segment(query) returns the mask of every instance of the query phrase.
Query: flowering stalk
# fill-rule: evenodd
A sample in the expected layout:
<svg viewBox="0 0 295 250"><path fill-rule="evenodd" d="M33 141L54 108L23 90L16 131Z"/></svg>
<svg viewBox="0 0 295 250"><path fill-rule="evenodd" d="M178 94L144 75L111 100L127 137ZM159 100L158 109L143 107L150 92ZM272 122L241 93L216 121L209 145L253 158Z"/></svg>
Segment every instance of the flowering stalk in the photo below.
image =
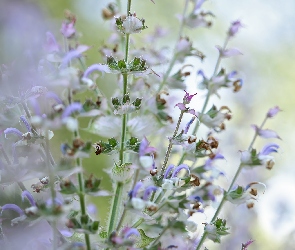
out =
<svg viewBox="0 0 295 250"><path fill-rule="evenodd" d="M210 223L214 222L219 214L226 200L227 196L227 195L232 189L244 165L241 163L238 168L233 178L227 191L228 192L224 192L223 197L220 203L217 208L217 209ZM196 249L196 250L200 250L208 234L207 232L204 232L198 245ZM257 131L256 130L253 138L248 148L248 152L251 149L258 135ZM268 118L267 116L266 116L259 128L262 129L265 124L265 123Z"/></svg>
<svg viewBox="0 0 295 250"><path fill-rule="evenodd" d="M165 172L166 168L171 152L173 144L172 139L176 136L179 129L180 124L182 119L185 112L184 110L181 110L180 116L179 116L177 124L172 137L169 141L169 143L165 156L164 161L161 168L160 177L163 176L164 172Z"/></svg>
<svg viewBox="0 0 295 250"><path fill-rule="evenodd" d="M116 225L120 215L120 207L122 204L123 187L123 183L121 182L117 182L116 185L115 192L112 203L111 207L111 211L109 220L108 229L108 235L110 235L117 226ZM125 112L122 116L122 120L121 125L122 123L121 138L119 155L119 159L120 165L124 163L125 140L126 134L127 115ZM127 64L128 61L129 47L130 34L126 34L125 55L125 63ZM123 96L127 95L128 76L127 74L123 74ZM130 12L131 6L131 0L128 0L127 5L127 16ZM123 219L123 214L121 218L122 221ZM120 222L119 221L118 227L120 226Z"/></svg>

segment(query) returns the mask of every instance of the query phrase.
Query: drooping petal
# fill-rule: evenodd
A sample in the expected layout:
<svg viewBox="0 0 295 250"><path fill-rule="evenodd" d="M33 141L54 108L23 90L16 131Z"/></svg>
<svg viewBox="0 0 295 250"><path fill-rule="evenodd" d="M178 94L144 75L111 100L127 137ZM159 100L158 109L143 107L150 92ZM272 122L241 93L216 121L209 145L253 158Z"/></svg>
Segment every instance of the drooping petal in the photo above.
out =
<svg viewBox="0 0 295 250"><path fill-rule="evenodd" d="M25 125L29 133L30 131L31 133L31 126L24 115L21 115L20 118L21 122Z"/></svg>
<svg viewBox="0 0 295 250"><path fill-rule="evenodd" d="M21 197L22 195L22 201L24 201L24 197L26 197L29 201L32 206L36 206L36 202L35 202L34 198L30 192L26 190L23 191Z"/></svg>
<svg viewBox="0 0 295 250"><path fill-rule="evenodd" d="M102 72L109 73L111 72L108 66L107 65L99 64L94 64L90 66L85 70L85 71L82 78L88 78L89 75L94 71L98 71Z"/></svg>
<svg viewBox="0 0 295 250"><path fill-rule="evenodd" d="M167 179L169 175L172 170L172 168L173 170L175 166L172 164L170 164L167 168L164 174L163 178L166 179Z"/></svg>
<svg viewBox="0 0 295 250"><path fill-rule="evenodd" d="M194 115L192 118L186 125L183 133L186 134L187 134L188 131L191 125L194 121L196 117Z"/></svg>
<svg viewBox="0 0 295 250"><path fill-rule="evenodd" d="M4 130L4 132L5 136L9 134L14 134L20 137L21 139L23 134L23 133L17 129L15 128L8 128Z"/></svg>
<svg viewBox="0 0 295 250"><path fill-rule="evenodd" d="M158 188L155 186L150 186L146 188L143 196L143 200L148 200L149 197L152 192L156 192Z"/></svg>
<svg viewBox="0 0 295 250"><path fill-rule="evenodd" d="M124 237L124 239L126 239L132 235L139 236L140 236L140 234L136 228L130 228L125 232Z"/></svg>
<svg viewBox="0 0 295 250"><path fill-rule="evenodd" d="M66 54L66 55L63 59L60 67L63 68L64 68L68 65L70 61L76 58L79 58L83 52L87 51L90 47L85 45L79 45L76 49L72 50Z"/></svg>
<svg viewBox="0 0 295 250"><path fill-rule="evenodd" d="M21 216L24 215L24 211L18 206L14 204L7 204L3 205L2 207L0 207L2 211L1 213L6 210L12 210L16 212Z"/></svg>
<svg viewBox="0 0 295 250"><path fill-rule="evenodd" d="M264 146L259 154L262 155L269 155L271 153L276 152L274 153L278 152L279 145L274 143L271 143L267 144Z"/></svg>
<svg viewBox="0 0 295 250"><path fill-rule="evenodd" d="M137 182L133 189L133 190L130 191L129 196L132 198L136 197L137 194L139 190L143 185L144 184L140 181L138 182Z"/></svg>
<svg viewBox="0 0 295 250"><path fill-rule="evenodd" d="M73 103L68 106L67 106L62 115L62 119L64 119L68 117L73 113L76 112L80 112L82 109L82 104L78 102L75 102Z"/></svg>
<svg viewBox="0 0 295 250"><path fill-rule="evenodd" d="M175 177L177 177L177 174L183 169L184 169L189 173L190 173L190 169L189 169L188 165L184 164L182 164L180 165L174 169L173 173L172 174L172 178Z"/></svg>

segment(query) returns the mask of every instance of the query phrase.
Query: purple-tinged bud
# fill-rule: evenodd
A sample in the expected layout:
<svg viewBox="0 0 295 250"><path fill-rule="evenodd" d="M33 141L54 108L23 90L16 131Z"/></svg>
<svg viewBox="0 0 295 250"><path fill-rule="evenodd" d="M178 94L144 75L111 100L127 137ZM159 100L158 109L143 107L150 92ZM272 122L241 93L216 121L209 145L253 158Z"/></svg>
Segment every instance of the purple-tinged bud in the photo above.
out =
<svg viewBox="0 0 295 250"><path fill-rule="evenodd" d="M8 128L4 130L5 137L9 134L14 134L22 138L23 133L18 130L19 129L13 128Z"/></svg>
<svg viewBox="0 0 295 250"><path fill-rule="evenodd" d="M54 36L51 32L46 32L46 45L45 43L44 48L48 53L57 52L59 51L59 45L58 45Z"/></svg>
<svg viewBox="0 0 295 250"><path fill-rule="evenodd" d="M61 27L60 32L67 38L69 38L74 35L76 31L74 25L75 25L75 21L73 21L69 23L65 22L63 22Z"/></svg>
<svg viewBox="0 0 295 250"><path fill-rule="evenodd" d="M133 189L133 191L132 189L129 193L130 198L132 198L136 197L137 194L139 190L143 185L144 184L140 181L138 182L137 182Z"/></svg>
<svg viewBox="0 0 295 250"><path fill-rule="evenodd" d="M22 195L22 201L24 201L25 196L29 201L32 206L36 206L36 203L32 195L29 191L25 190L24 192L23 190L21 197Z"/></svg>
<svg viewBox="0 0 295 250"><path fill-rule="evenodd" d="M51 92L47 92L46 94L46 98L52 99L56 101L57 104L63 104L62 100L57 96L59 95L57 95L53 92L49 91Z"/></svg>
<svg viewBox="0 0 295 250"><path fill-rule="evenodd" d="M68 117L73 113L76 112L80 112L82 109L82 104L77 102L75 102L73 103L68 106L67 106L62 115L62 119L64 119Z"/></svg>
<svg viewBox="0 0 295 250"><path fill-rule="evenodd" d="M191 120L187 123L183 133L186 134L187 134L188 131L191 125L194 121L196 117L194 115Z"/></svg>
<svg viewBox="0 0 295 250"><path fill-rule="evenodd" d="M175 166L172 164L170 164L167 168L164 174L163 178L166 179L167 179L170 174L170 173L172 170L172 168L173 170Z"/></svg>
<svg viewBox="0 0 295 250"><path fill-rule="evenodd" d="M270 118L274 117L278 112L282 111L278 106L274 106L276 107L269 109L269 111L267 113L267 117Z"/></svg>
<svg viewBox="0 0 295 250"><path fill-rule="evenodd" d="M102 72L109 73L111 72L108 66L107 65L99 64L94 64L90 66L89 66L84 73L82 78L88 78L89 74L90 74L94 71L98 71Z"/></svg>
<svg viewBox="0 0 295 250"><path fill-rule="evenodd" d="M177 177L177 174L183 169L185 169L189 174L190 172L190 171L189 167L185 164L182 164L180 165L174 169L173 174L172 172L172 177Z"/></svg>
<svg viewBox="0 0 295 250"><path fill-rule="evenodd" d="M124 235L124 239L126 239L132 235L139 236L140 236L140 234L136 228L129 228L129 229L125 231Z"/></svg>
<svg viewBox="0 0 295 250"><path fill-rule="evenodd" d="M21 122L25 125L29 133L30 131L31 133L31 127L29 123L24 115L21 115L20 118Z"/></svg>
<svg viewBox="0 0 295 250"><path fill-rule="evenodd" d="M144 201L148 200L149 197L152 192L156 192L158 188L155 186L150 186L146 188L143 196L143 200L146 200Z"/></svg>
<svg viewBox="0 0 295 250"><path fill-rule="evenodd" d="M238 20L236 21L235 21L232 23L228 32L228 35L231 37L235 36L235 35L239 30L239 29L243 27L242 23Z"/></svg>
<svg viewBox="0 0 295 250"><path fill-rule="evenodd" d="M186 91L184 90L186 94L185 95L183 99L183 103L185 104L189 104L190 103L192 99L197 93L196 93L192 95L191 95Z"/></svg>
<svg viewBox="0 0 295 250"><path fill-rule="evenodd" d="M0 207L2 211L1 212L1 213L6 210L12 210L16 212L21 216L24 215L24 211L18 206L14 204L5 204L4 206Z"/></svg>
<svg viewBox="0 0 295 250"><path fill-rule="evenodd" d="M251 240L247 241L247 242L242 244L242 250L247 250L249 245L251 245L254 241L255 240Z"/></svg>

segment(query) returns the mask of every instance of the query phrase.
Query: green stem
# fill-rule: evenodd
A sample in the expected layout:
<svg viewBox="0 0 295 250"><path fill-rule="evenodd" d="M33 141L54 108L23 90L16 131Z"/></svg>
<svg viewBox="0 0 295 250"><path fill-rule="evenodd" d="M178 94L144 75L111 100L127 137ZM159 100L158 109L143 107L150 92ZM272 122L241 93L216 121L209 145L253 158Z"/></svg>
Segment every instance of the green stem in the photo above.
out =
<svg viewBox="0 0 295 250"><path fill-rule="evenodd" d="M164 172L166 169L167 164L170 156L173 144L173 140L175 136L176 136L182 119L184 114L184 112L182 109L181 112L175 129L172 137L169 141L169 143L166 153L164 161L161 169L160 175L161 177L164 173Z"/></svg>
<svg viewBox="0 0 295 250"><path fill-rule="evenodd" d="M177 45L180 38L181 38L184 26L184 17L186 13L188 6L189 0L186 0L185 3L183 11L182 16L183 17L181 22L180 25L178 34L177 41L174 48L173 58L170 61L168 68L163 77L163 80L160 85L158 89L158 93L160 92L166 83L166 82L173 67L177 59Z"/></svg>
<svg viewBox="0 0 295 250"><path fill-rule="evenodd" d="M118 182L116 186L116 188L114 198L112 204L112 210L110 215L110 219L108 229L108 235L109 235L115 230L116 226L116 221L117 221L119 217L119 213L120 207L122 200L123 188L123 184L122 182Z"/></svg>
<svg viewBox="0 0 295 250"><path fill-rule="evenodd" d="M84 182L83 173L79 173L77 174L78 184L79 188L78 186L79 193L78 193L80 205L81 213L81 217L87 216L86 207L85 197L84 186ZM89 234L85 233L84 235L86 246L86 250L91 250L91 247ZM68 101L70 105L72 102L72 93L71 89L68 89ZM78 168L82 168L82 160L81 158L77 158L76 160L76 164ZM74 139L78 139L80 136L79 137L79 133L78 129L73 131Z"/></svg>
<svg viewBox="0 0 295 250"><path fill-rule="evenodd" d="M229 193L230 192L238 177L244 165L242 164L240 164L233 178L227 191L223 195L223 197L210 223L214 222L219 214L226 200L227 193ZM207 232L204 232L196 250L199 250L201 247L207 236ZM248 148L249 151L252 147L258 135L256 131L255 134ZM267 118L267 116L263 121L259 128L260 129L262 129L266 122Z"/></svg>
<svg viewBox="0 0 295 250"><path fill-rule="evenodd" d="M123 187L123 183L117 181L115 190L115 194L113 197L110 216L108 226L108 235L110 235L113 231L114 230L119 228L124 216L125 216L124 211L123 212L121 219L117 227L116 225L117 221L120 217L120 208L122 203ZM124 162L125 143L127 123L127 114L123 114L122 117L121 141L120 143L119 160L120 164L123 164ZM128 63L129 45L130 35L126 33L125 56L125 61L126 65ZM123 74L123 96L127 94L128 79L128 75L127 74ZM131 6L131 0L128 0L127 7L127 15L129 14Z"/></svg>

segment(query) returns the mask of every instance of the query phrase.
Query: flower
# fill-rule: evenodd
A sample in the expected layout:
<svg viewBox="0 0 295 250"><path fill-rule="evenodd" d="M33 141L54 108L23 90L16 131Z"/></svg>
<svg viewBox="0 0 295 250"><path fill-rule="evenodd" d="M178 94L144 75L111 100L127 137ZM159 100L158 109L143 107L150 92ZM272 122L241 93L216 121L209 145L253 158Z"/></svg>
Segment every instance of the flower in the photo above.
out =
<svg viewBox="0 0 295 250"><path fill-rule="evenodd" d="M281 110L278 106L274 106L276 107L269 109L269 111L267 113L267 117L271 118L275 116L277 113L281 111Z"/></svg>
<svg viewBox="0 0 295 250"><path fill-rule="evenodd" d="M240 29L240 28L244 27L240 21L238 20L237 20L233 22L232 23L229 29L228 34L231 37L235 36L236 34Z"/></svg>

